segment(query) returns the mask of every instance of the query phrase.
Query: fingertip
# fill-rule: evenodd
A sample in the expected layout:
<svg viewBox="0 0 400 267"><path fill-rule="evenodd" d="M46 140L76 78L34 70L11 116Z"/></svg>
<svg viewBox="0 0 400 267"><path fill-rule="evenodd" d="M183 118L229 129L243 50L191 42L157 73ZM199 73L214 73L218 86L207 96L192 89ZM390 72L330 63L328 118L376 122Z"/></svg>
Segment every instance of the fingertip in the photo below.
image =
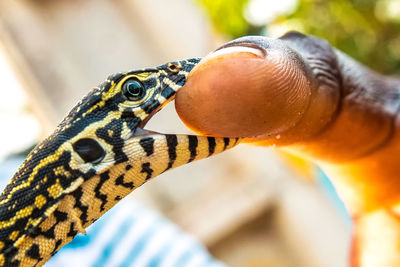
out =
<svg viewBox="0 0 400 267"><path fill-rule="evenodd" d="M216 51L205 57L191 72L184 87L178 92L175 103L176 109L183 122L190 128L199 133L210 135L233 137L252 137L268 133L272 135L280 133L295 124L301 117L308 103L309 94L306 79L300 70L288 60L282 51L276 50L268 51L264 48L253 45L242 45L229 46Z"/></svg>

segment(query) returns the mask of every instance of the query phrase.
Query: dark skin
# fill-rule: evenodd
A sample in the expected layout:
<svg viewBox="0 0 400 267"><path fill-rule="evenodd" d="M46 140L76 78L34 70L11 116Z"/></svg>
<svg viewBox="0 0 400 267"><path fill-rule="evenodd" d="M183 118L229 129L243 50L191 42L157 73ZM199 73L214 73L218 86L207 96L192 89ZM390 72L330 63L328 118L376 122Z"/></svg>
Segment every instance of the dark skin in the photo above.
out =
<svg viewBox="0 0 400 267"><path fill-rule="evenodd" d="M192 72L185 85L176 96L176 107L179 115L190 128L202 134L218 136L243 137L247 142L263 146L273 145L310 159L322 167L332 180L354 220L354 240L351 260L352 266L400 266L400 126L398 117L400 105L400 80L375 73L329 45L323 40L297 33L289 33L277 39L258 37L243 37L226 44L205 58Z"/></svg>

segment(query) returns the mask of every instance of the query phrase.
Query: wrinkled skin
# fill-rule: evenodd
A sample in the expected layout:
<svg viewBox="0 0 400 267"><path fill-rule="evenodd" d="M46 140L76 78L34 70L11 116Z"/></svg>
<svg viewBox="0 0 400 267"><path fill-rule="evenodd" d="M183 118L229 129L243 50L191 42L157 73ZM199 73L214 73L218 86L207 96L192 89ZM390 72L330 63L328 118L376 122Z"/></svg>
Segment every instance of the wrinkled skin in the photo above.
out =
<svg viewBox="0 0 400 267"><path fill-rule="evenodd" d="M263 146L273 145L310 159L320 165L332 180L354 220L354 238L351 260L352 266L400 266L400 211L398 207L400 200L400 125L398 121L400 102L400 80L375 73L329 45L323 40L293 32L276 39L261 37L242 37L225 45L205 58L191 73L186 84L178 94L176 100L176 108L183 121L192 129L203 134L218 136L244 137L247 142Z"/></svg>

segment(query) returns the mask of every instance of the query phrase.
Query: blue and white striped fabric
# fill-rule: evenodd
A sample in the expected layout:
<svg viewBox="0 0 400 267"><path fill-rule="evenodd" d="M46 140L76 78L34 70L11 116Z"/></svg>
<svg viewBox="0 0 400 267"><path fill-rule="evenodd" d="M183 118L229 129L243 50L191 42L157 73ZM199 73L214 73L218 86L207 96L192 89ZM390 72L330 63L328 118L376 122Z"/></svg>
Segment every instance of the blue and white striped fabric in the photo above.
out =
<svg viewBox="0 0 400 267"><path fill-rule="evenodd" d="M181 266L194 267L210 266L215 267L223 267L224 265L218 262L211 257L203 246L198 243L194 238L183 232L176 226L158 214L145 208L131 199L123 199L114 208L87 229L87 236L78 235L73 241L63 248L47 263L44 267L68 267L72 266L77 267L85 266L102 267L123 267L128 266L147 267L177 267Z"/></svg>
<svg viewBox="0 0 400 267"><path fill-rule="evenodd" d="M328 196L329 197L339 213L345 221L350 226L352 222L351 218L343 202L340 198L334 186L331 181L321 169L317 168L316 167L316 172L317 182L319 185Z"/></svg>
<svg viewBox="0 0 400 267"><path fill-rule="evenodd" d="M131 266L136 267L224 267L224 265L211 257L206 249L195 239L164 218L159 214L144 207L128 197L122 200L113 208L87 229L87 235L77 235L74 240L64 247L43 266L50 267L125 267ZM5 185L13 174L8 172L22 163L17 160L3 162L0 166L0 184Z"/></svg>

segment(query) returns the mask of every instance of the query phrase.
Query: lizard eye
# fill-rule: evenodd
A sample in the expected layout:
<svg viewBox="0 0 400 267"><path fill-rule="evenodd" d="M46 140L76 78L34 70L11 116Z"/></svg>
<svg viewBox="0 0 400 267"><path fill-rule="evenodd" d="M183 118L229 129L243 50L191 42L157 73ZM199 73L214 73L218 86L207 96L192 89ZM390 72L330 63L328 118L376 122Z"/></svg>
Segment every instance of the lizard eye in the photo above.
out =
<svg viewBox="0 0 400 267"><path fill-rule="evenodd" d="M77 141L73 144L73 148L86 163L90 162L94 164L100 163L101 161L105 156L105 152L98 142L93 139L89 138L84 138Z"/></svg>
<svg viewBox="0 0 400 267"><path fill-rule="evenodd" d="M126 80L122 86L123 93L124 95L128 100L135 101L141 100L146 94L145 93L145 89L142 83L141 83L137 80L133 78L131 79Z"/></svg>

